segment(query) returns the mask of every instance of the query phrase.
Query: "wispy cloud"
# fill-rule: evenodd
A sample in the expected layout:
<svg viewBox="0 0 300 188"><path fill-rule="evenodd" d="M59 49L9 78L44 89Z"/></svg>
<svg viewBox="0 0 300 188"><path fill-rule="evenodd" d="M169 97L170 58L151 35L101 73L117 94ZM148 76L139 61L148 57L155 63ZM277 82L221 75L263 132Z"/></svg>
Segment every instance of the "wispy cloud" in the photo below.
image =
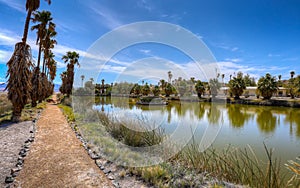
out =
<svg viewBox="0 0 300 188"><path fill-rule="evenodd" d="M0 28L0 45L11 46L13 45L21 39L20 36L19 36L11 31Z"/></svg>
<svg viewBox="0 0 300 188"><path fill-rule="evenodd" d="M278 54L274 54L270 53L269 52L268 57L272 57L270 58L275 57L280 57L282 55Z"/></svg>
<svg viewBox="0 0 300 188"><path fill-rule="evenodd" d="M212 45L218 48L219 48L230 51L235 52L239 50L239 48L235 46L225 45L227 44L221 43L216 43L218 44L214 43Z"/></svg>
<svg viewBox="0 0 300 188"><path fill-rule="evenodd" d="M142 50L138 50L145 55L149 55L151 52L151 50L150 50L140 49Z"/></svg>
<svg viewBox="0 0 300 188"><path fill-rule="evenodd" d="M151 5L150 1L144 0L138 0L137 3L138 7L140 7L147 10L147 11L151 12L154 8L152 4Z"/></svg>
<svg viewBox="0 0 300 188"><path fill-rule="evenodd" d="M0 0L0 3L4 4L20 12L25 13L26 13L25 7L25 3L23 1L19 2L21 1L11 0Z"/></svg>
<svg viewBox="0 0 300 188"><path fill-rule="evenodd" d="M12 54L12 53L13 52L9 51L0 50L0 57L1 61L5 62L3 63L7 62L10 58Z"/></svg>
<svg viewBox="0 0 300 188"><path fill-rule="evenodd" d="M227 58L224 60L231 62L238 63L236 62L241 62L244 60L240 58Z"/></svg>
<svg viewBox="0 0 300 188"><path fill-rule="evenodd" d="M120 21L120 20L115 12L111 10L106 7L101 6L95 3L90 3L88 6L88 8L92 10L92 12L93 12L98 16L100 16L100 20L97 16L97 20L99 20L101 24L108 28L109 29L113 29L122 25L124 24Z"/></svg>

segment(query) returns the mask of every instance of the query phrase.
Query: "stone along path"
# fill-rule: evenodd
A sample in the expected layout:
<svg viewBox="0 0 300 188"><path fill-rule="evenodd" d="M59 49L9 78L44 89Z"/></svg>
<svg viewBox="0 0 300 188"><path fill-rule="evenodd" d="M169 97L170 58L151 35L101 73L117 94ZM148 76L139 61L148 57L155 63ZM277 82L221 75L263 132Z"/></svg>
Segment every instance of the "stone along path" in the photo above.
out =
<svg viewBox="0 0 300 188"><path fill-rule="evenodd" d="M112 184L89 156L86 151L82 146L81 142L77 138L59 108L54 104L48 104L37 123L37 130L34 143L31 145L29 153L25 159L23 168L15 181L15 186L24 188L41 187L113 187Z"/></svg>
<svg viewBox="0 0 300 188"><path fill-rule="evenodd" d="M25 121L27 122L15 123L7 123L0 126L0 187L4 187L6 186L5 182L6 178L6 176L10 175L12 169L16 168L15 166L17 163L19 155L20 150L24 144L26 140L30 138L30 136L32 136L34 131L33 122L29 121Z"/></svg>

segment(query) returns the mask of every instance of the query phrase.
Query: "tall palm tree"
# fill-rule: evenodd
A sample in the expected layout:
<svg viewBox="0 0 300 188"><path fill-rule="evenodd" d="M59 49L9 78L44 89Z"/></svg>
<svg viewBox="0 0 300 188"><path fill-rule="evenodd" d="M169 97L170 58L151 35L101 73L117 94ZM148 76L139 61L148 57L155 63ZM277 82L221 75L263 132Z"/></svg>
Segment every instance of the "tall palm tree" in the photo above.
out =
<svg viewBox="0 0 300 188"><path fill-rule="evenodd" d="M224 77L225 79L225 74L223 74L221 75L223 86L225 86Z"/></svg>
<svg viewBox="0 0 300 188"><path fill-rule="evenodd" d="M23 34L22 42L17 43L15 46L15 50L7 64L8 68L7 75L8 79L8 83L6 88L8 91L8 98L12 103L13 107L13 111L11 120L14 122L19 122L20 120L22 110L30 97L31 85L31 73L33 65L32 62L31 50L30 46L26 44L27 40L30 19L32 12L39 8L40 4L40 0L26 0L26 6L27 14ZM46 1L50 4L52 2L49 0Z"/></svg>
<svg viewBox="0 0 300 188"><path fill-rule="evenodd" d="M101 89L102 87L101 93L104 94L104 86L105 80L103 78L101 81Z"/></svg>
<svg viewBox="0 0 300 188"><path fill-rule="evenodd" d="M32 88L31 97L32 101L31 103L34 108L37 104L36 102L37 100L42 101L46 95L45 96L46 90L46 76L44 73L44 62L43 64L42 75L40 75L40 62L41 58L42 48L45 48L45 43L47 34L51 35L48 32L54 31L55 25L52 21L51 12L47 11L37 11L33 13L33 20L32 18L33 23L38 23L30 28L32 29L30 30L37 30L37 35L36 44L39 45L38 56L37 64L31 81L32 81ZM49 47L50 49L50 45L46 47L48 48ZM49 52L47 52L46 55L47 56ZM48 45L48 40L47 43Z"/></svg>
<svg viewBox="0 0 300 188"><path fill-rule="evenodd" d="M73 85L74 79L74 65L76 65L80 66L79 61L79 53L78 53L74 51L72 52L68 51L62 58L66 64L68 61L67 70L67 75L66 92L68 98L72 92Z"/></svg>
<svg viewBox="0 0 300 188"><path fill-rule="evenodd" d="M40 7L40 0L26 0L26 7L27 13L24 29L22 41L25 45L26 44L27 40L28 33L30 20L32 12L36 10ZM44 0L48 2L48 4L51 4L51 0Z"/></svg>
<svg viewBox="0 0 300 188"><path fill-rule="evenodd" d="M39 23L33 26L32 26L31 30L37 30L37 35L36 44L39 45L37 67L40 67L40 61L41 57L42 47L45 47L44 43L46 38L47 34L50 35L49 32L52 32L53 35L53 32L55 37L56 33L56 32L54 33L55 28L55 24L52 21L51 12L47 11L41 11L43 12L37 11L32 15L34 16L32 20L34 24L38 22Z"/></svg>
<svg viewBox="0 0 300 188"><path fill-rule="evenodd" d="M82 85L83 88L84 86L83 84L85 77L84 75L81 75Z"/></svg>
<svg viewBox="0 0 300 188"><path fill-rule="evenodd" d="M173 76L171 72L172 71L168 71L168 81L170 84Z"/></svg>
<svg viewBox="0 0 300 188"><path fill-rule="evenodd" d="M57 41L55 39L51 39L57 35L56 31L54 29L56 28L52 28L53 26L49 27L47 33L43 42L44 51L44 55L43 64L42 72L46 73L46 68L48 67L44 66L50 61L52 57L48 57L52 55L53 55L51 49L53 49L55 44L57 44ZM55 24L54 26L55 27Z"/></svg>

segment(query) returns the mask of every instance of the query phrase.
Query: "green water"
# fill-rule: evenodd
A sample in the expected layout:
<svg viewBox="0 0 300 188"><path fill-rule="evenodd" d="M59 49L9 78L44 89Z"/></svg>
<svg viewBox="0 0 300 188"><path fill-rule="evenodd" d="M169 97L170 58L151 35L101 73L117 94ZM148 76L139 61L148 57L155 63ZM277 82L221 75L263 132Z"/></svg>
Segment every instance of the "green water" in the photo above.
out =
<svg viewBox="0 0 300 188"><path fill-rule="evenodd" d="M133 105L131 99L116 97L96 98L93 108L110 114L114 114L116 118L122 121L142 121L157 128L160 127L164 129L167 134L172 134L176 129L178 125L185 125L188 131L192 125L197 128L194 133L194 140L200 143L204 133L208 126L221 128L212 144L217 148L224 148L230 145L242 148L250 146L259 158L264 159L266 158L263 146L264 141L269 148L274 148L274 156L280 158L283 165L288 160L293 160L300 155L300 109L295 108L277 107L254 106L242 105L218 104L190 102L171 102L166 106L145 106Z"/></svg>

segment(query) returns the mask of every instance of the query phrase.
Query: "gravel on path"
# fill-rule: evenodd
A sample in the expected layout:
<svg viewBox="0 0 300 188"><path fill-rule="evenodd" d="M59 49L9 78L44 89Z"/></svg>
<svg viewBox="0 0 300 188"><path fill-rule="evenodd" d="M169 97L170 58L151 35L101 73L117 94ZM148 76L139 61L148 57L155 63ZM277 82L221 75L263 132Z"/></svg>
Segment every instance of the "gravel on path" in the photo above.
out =
<svg viewBox="0 0 300 188"><path fill-rule="evenodd" d="M19 153L26 140L29 138L34 130L34 126L32 121L25 121L27 122L13 123L8 123L0 125L0 187L5 187L5 180L6 176L10 175L12 167L13 168L15 168L19 155Z"/></svg>

